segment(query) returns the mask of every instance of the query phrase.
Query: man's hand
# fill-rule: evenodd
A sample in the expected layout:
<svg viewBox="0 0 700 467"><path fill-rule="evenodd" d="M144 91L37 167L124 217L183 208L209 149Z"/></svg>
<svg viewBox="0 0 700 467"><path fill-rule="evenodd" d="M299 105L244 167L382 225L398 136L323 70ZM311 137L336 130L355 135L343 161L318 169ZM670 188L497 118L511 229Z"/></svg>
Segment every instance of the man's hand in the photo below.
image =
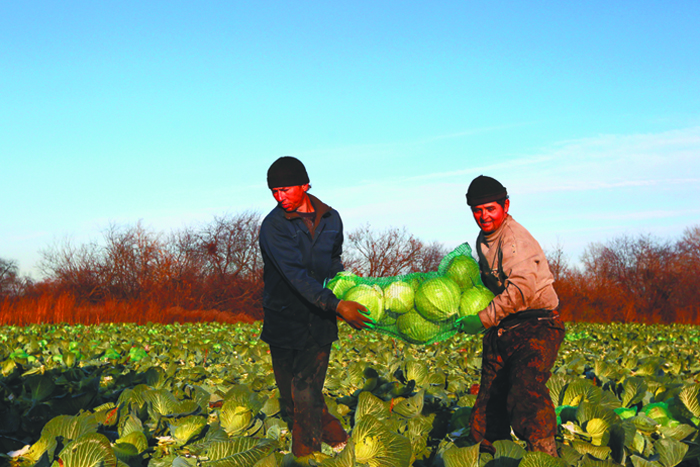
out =
<svg viewBox="0 0 700 467"><path fill-rule="evenodd" d="M478 315L472 315L460 318L455 322L461 332L468 334L477 334L485 330L485 328Z"/></svg>
<svg viewBox="0 0 700 467"><path fill-rule="evenodd" d="M358 330L368 328L373 328L374 322L369 316L369 312L365 306L357 302L351 301L341 300L338 305L336 311L338 315L352 327Z"/></svg>

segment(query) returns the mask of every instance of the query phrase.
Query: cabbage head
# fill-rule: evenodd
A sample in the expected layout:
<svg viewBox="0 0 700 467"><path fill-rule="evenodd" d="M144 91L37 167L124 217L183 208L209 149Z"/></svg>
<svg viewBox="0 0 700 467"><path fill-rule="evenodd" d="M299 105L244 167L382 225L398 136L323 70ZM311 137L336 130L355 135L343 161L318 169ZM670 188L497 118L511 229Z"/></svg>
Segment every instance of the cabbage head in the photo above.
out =
<svg viewBox="0 0 700 467"><path fill-rule="evenodd" d="M369 414L363 417L354 427L349 445L354 447L354 457L358 464L370 467L410 467L412 455L411 443L409 439L393 431L387 423ZM351 463L347 465L355 465Z"/></svg>
<svg viewBox="0 0 700 467"><path fill-rule="evenodd" d="M381 318L377 323L378 326L385 328L394 328L396 324L397 320L397 316L388 312L385 312Z"/></svg>
<svg viewBox="0 0 700 467"><path fill-rule="evenodd" d="M414 293L417 291L421 284L425 279L425 278L417 274L414 274L408 281L411 285L414 291Z"/></svg>
<svg viewBox="0 0 700 467"><path fill-rule="evenodd" d="M343 299L344 294L350 289L356 285L356 280L357 276L351 273L343 271L339 273L332 279L326 284L326 288L330 289L338 299Z"/></svg>
<svg viewBox="0 0 700 467"><path fill-rule="evenodd" d="M490 290L483 286L478 285L467 290L462 294L460 302L459 311L460 316L465 316L474 315L485 308L493 300L494 296Z"/></svg>
<svg viewBox="0 0 700 467"><path fill-rule="evenodd" d="M478 263L473 258L463 255L458 255L453 258L445 273L445 275L457 283L462 291L472 288L475 285L479 283L480 273Z"/></svg>
<svg viewBox="0 0 700 467"><path fill-rule="evenodd" d="M631 408L620 407L620 408L613 409L615 413L620 416L620 418L624 420L625 419L631 418L637 415L637 409L633 407Z"/></svg>
<svg viewBox="0 0 700 467"><path fill-rule="evenodd" d="M643 407L642 411L650 418L654 420L658 423L663 426L669 426L674 420L673 416L670 412L666 403L662 402L658 402L649 404Z"/></svg>
<svg viewBox="0 0 700 467"><path fill-rule="evenodd" d="M386 310L398 314L402 314L412 309L414 305L414 298L415 294L412 285L405 281L397 280L385 288L384 293L384 305Z"/></svg>
<svg viewBox="0 0 700 467"><path fill-rule="evenodd" d="M219 415L220 424L229 436L239 434L248 428L252 424L254 415L250 409L240 405L236 400L226 400L222 406Z"/></svg>
<svg viewBox="0 0 700 467"><path fill-rule="evenodd" d="M414 310L408 312L399 316L396 321L397 331L409 342L420 344L427 342L434 338L441 330L441 326L431 321L427 320Z"/></svg>
<svg viewBox="0 0 700 467"><path fill-rule="evenodd" d="M437 277L428 280L421 284L415 296L415 305L418 312L426 319L433 321L442 321L447 319L456 314L459 308L460 292L459 286L452 280L446 277Z"/></svg>
<svg viewBox="0 0 700 467"><path fill-rule="evenodd" d="M343 299L360 303L366 307L370 313L369 317L376 322L380 322L384 314L384 299L382 289L377 285L360 284L353 287L346 292Z"/></svg>

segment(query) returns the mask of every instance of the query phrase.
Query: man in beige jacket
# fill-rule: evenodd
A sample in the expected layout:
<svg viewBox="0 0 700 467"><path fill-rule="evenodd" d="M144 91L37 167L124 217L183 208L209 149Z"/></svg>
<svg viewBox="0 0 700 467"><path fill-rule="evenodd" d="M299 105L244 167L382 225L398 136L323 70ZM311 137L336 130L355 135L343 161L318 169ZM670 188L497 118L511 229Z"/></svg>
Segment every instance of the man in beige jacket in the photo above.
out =
<svg viewBox="0 0 700 467"><path fill-rule="evenodd" d="M511 428L518 438L526 441L529 451L541 451L557 457L556 443L554 437L557 431L556 416L546 383L549 378L565 333L564 326L557 312L558 298L553 286L554 280L541 247L528 231L508 214L510 204L506 189L497 180L482 175L473 180L467 192L467 202L480 229L476 244L482 280L495 296L492 302L475 316L463 319L459 325L464 333L474 334L484 331L482 368L480 389L470 418L471 436L475 442L481 442L484 450L493 452L493 441L511 439Z"/></svg>

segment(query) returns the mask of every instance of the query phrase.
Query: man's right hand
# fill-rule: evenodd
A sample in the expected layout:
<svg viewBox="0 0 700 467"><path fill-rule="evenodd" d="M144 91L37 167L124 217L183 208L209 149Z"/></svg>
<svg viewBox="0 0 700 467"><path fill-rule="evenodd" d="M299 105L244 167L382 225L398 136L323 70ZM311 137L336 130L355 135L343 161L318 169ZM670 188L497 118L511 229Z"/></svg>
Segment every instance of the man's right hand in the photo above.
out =
<svg viewBox="0 0 700 467"><path fill-rule="evenodd" d="M369 312L365 306L355 301L351 301L341 300L338 305L336 311L338 315L352 327L358 330L373 327L374 321L368 316Z"/></svg>

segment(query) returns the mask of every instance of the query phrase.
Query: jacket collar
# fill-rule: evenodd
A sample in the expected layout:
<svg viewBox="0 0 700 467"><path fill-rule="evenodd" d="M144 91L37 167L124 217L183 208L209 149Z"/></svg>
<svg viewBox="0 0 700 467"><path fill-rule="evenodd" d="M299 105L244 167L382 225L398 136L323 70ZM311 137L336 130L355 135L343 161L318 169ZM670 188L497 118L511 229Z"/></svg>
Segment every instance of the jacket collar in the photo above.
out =
<svg viewBox="0 0 700 467"><path fill-rule="evenodd" d="M320 222L320 219L329 213L331 209L331 207L327 205L313 195L309 193L308 195L316 213L316 216L314 224L316 228ZM291 212L285 212L284 214L286 219L290 220L302 217L295 211Z"/></svg>

